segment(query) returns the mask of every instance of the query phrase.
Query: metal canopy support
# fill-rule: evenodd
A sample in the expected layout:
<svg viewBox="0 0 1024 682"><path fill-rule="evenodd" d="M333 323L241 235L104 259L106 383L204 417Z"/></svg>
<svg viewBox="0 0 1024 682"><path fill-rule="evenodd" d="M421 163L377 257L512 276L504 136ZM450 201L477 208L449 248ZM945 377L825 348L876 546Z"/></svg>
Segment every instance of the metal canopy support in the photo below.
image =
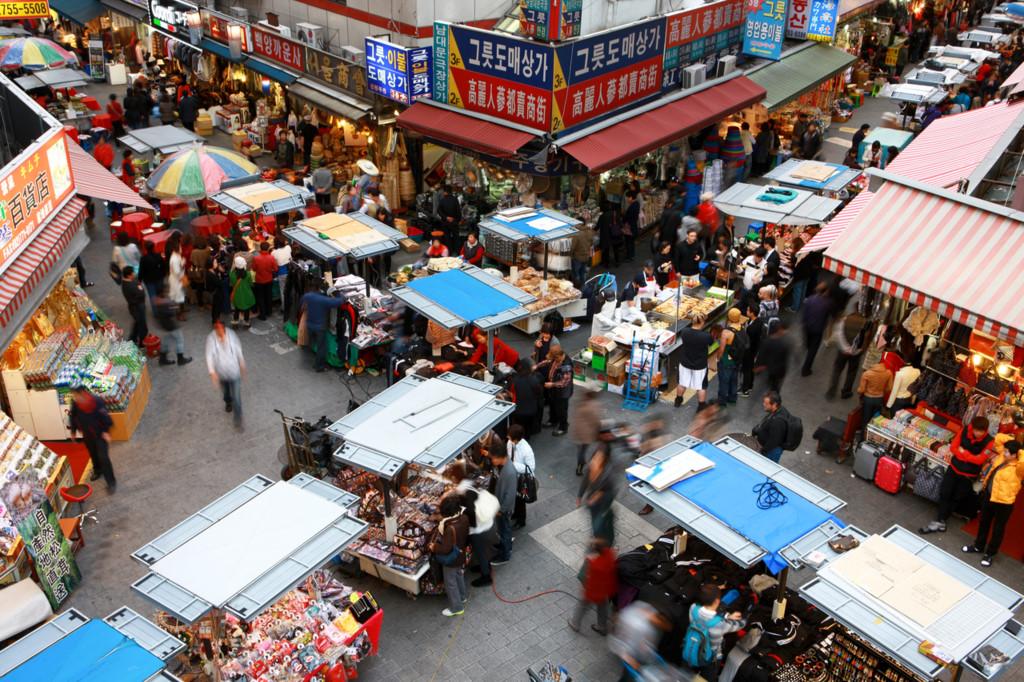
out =
<svg viewBox="0 0 1024 682"><path fill-rule="evenodd" d="M516 229L515 225L503 222L493 214L485 217L478 224L479 229L491 232L504 239L515 242L534 240L545 243L569 237L578 232L578 227L582 222L565 214L548 209L540 209L535 212L542 216L551 218L565 224L564 225L535 235L527 234Z"/></svg>
<svg viewBox="0 0 1024 682"><path fill-rule="evenodd" d="M805 557L812 552L820 552L825 558L818 568L818 575L800 587L799 592L824 612L926 680L936 679L945 668L918 652L920 635L863 600L843 584L830 580L828 572L820 572L840 555L829 548L827 538L803 548ZM880 535L1010 611L1015 610L1024 600L1024 596L931 544L918 535L898 526L894 526ZM974 651L986 645L991 645L1008 655L1011 663L1024 653L1024 634L1020 623L1012 619L1005 623L992 623L991 634ZM940 618L952 618L951 625L958 622L976 624L985 614L972 612L972 598L968 596L953 608L952 612ZM853 525L839 531L862 542L870 535ZM962 662L986 680L996 675L987 675L971 662L969 654ZM1008 662L1000 671L1010 667Z"/></svg>
<svg viewBox="0 0 1024 682"><path fill-rule="evenodd" d="M184 642L166 632L151 621L145 618L129 607L123 607L106 617L104 621L162 660L166 661L183 650L185 646Z"/></svg>
<svg viewBox="0 0 1024 682"><path fill-rule="evenodd" d="M380 240L348 250L342 248L335 242L320 238L316 232L300 223L282 231L284 235L323 260L330 260L346 257L351 257L356 260L363 260L371 257L395 252L400 249L400 241L406 237L403 233L370 216L357 212L345 214L346 217L362 224L380 235Z"/></svg>
<svg viewBox="0 0 1024 682"><path fill-rule="evenodd" d="M142 154L154 151L166 154L185 149L196 143L202 143L203 138L183 128L169 125L164 125L134 130L118 139L136 152Z"/></svg>
<svg viewBox="0 0 1024 682"><path fill-rule="evenodd" d="M514 404L494 399L465 419L434 443L424 443L422 452L411 458L411 462L429 469L438 470L446 465L480 436L514 411ZM413 375L402 379L327 428L328 432L344 439L355 428L383 410L398 406L408 393L429 379ZM393 455L347 440L334 454L336 460L375 474L387 480L393 480L409 462ZM452 373L445 373L436 379L487 393L493 397L500 391L500 387Z"/></svg>
<svg viewBox="0 0 1024 682"><path fill-rule="evenodd" d="M841 201L818 196L806 189L794 190L800 193L788 203L773 205L758 200L769 188L763 186L744 183L736 183L715 198L714 203L723 213L744 219L790 225L814 224L823 222L842 205Z"/></svg>
<svg viewBox="0 0 1024 682"><path fill-rule="evenodd" d="M276 180L272 182L259 182L251 184L269 185L288 193L290 196L266 202L259 208L255 208L248 203L239 199L228 192L224 191L218 192L208 198L226 210L238 215L246 215L258 211L268 215L275 215L303 208L308 200L313 199L313 194L304 187L292 184L282 180Z"/></svg>
<svg viewBox="0 0 1024 682"><path fill-rule="evenodd" d="M187 624L193 623L214 608L213 604L200 598L176 584L154 573L150 572L132 584L131 589L170 613L178 620Z"/></svg>
<svg viewBox="0 0 1024 682"><path fill-rule="evenodd" d="M860 176L863 171L836 164L830 164L799 159L790 159L764 174L764 178L783 184L814 191L839 192ZM804 163L813 163L834 168L836 172L821 185L820 189L801 184L800 180L792 176Z"/></svg>

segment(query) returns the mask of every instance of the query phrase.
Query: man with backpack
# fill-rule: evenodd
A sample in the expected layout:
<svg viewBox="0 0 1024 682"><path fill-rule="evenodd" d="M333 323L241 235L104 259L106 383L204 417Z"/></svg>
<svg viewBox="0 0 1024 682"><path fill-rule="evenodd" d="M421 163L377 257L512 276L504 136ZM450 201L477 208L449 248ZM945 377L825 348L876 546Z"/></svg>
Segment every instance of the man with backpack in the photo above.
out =
<svg viewBox="0 0 1024 682"><path fill-rule="evenodd" d="M683 643L683 660L692 668L698 671L707 682L716 682L719 676L722 642L725 635L735 632L744 627L745 623L741 612L733 612L723 616L718 611L721 604L721 591L716 585L706 584L701 586L696 601L689 609L689 623Z"/></svg>
<svg viewBox="0 0 1024 682"><path fill-rule="evenodd" d="M731 308L727 314L727 327L723 330L720 340L718 354L718 405L723 407L729 404L736 404L738 397L737 391L740 366L750 344L750 340L742 325L742 312L737 308Z"/></svg>
<svg viewBox="0 0 1024 682"><path fill-rule="evenodd" d="M758 442L761 454L776 463L780 461L783 450L793 451L797 448L802 437L802 424L798 418L792 415L782 406L780 396L775 391L767 391L763 398L763 405L766 413L764 418L753 428L751 434Z"/></svg>

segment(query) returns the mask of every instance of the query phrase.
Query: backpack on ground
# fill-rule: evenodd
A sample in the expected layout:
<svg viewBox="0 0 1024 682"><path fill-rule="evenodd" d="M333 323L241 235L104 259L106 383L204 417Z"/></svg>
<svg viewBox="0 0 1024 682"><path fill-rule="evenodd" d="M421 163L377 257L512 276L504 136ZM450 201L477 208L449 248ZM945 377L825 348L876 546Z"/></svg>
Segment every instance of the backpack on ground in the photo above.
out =
<svg viewBox="0 0 1024 682"><path fill-rule="evenodd" d="M690 609L689 618L689 624L683 642L682 658L690 667L696 670L715 662L718 653L713 649L711 640L710 629L719 624L724 618L718 614L706 621L700 617L698 604L693 604Z"/></svg>
<svg viewBox="0 0 1024 682"><path fill-rule="evenodd" d="M802 420L798 417L788 412L788 409L784 416L786 424L786 435L783 445L783 449L787 451L794 451L798 449L803 437L803 427Z"/></svg>

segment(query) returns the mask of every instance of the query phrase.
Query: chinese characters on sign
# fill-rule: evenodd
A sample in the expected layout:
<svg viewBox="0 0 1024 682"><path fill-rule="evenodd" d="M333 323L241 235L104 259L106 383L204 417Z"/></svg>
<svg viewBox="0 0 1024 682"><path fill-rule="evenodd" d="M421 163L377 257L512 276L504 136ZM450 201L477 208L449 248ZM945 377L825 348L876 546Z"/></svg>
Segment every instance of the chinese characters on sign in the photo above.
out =
<svg viewBox="0 0 1024 682"><path fill-rule="evenodd" d="M365 45L367 84L370 90L385 97L404 104L409 104L417 99L429 97L430 89L430 65L431 59L430 48L405 48L381 39L365 38Z"/></svg>
<svg viewBox="0 0 1024 682"><path fill-rule="evenodd" d="M830 42L835 36L838 14L838 0L810 0L810 15L806 37L812 40L826 42Z"/></svg>
<svg viewBox="0 0 1024 682"><path fill-rule="evenodd" d="M781 54L787 15L786 0L762 0L757 10L747 15L743 39L743 53L752 56L774 60L778 60Z"/></svg>
<svg viewBox="0 0 1024 682"><path fill-rule="evenodd" d="M367 87L365 70L358 65L321 51L307 47L305 53L305 73L323 82L350 92L360 97L365 96Z"/></svg>
<svg viewBox="0 0 1024 682"><path fill-rule="evenodd" d="M252 29L253 45L252 51L275 62L279 63L299 71L304 71L304 46L300 43L285 38L277 34L253 27Z"/></svg>
<svg viewBox="0 0 1024 682"><path fill-rule="evenodd" d="M741 44L742 28L746 11L744 0L723 0L707 5L666 15L666 41L663 68L663 89L669 89L680 85L682 70L691 64L703 60L716 59L722 53L734 51Z"/></svg>
<svg viewBox="0 0 1024 682"><path fill-rule="evenodd" d="M583 5L582 0L523 0L520 4L524 34L537 39L554 42L571 39L580 35Z"/></svg>
<svg viewBox="0 0 1024 682"><path fill-rule="evenodd" d="M809 15L809 4L810 0L790 0L788 4L785 37L795 39L802 40L807 38L807 34Z"/></svg>
<svg viewBox="0 0 1024 682"><path fill-rule="evenodd" d="M60 209L73 191L72 175L66 137L61 130L55 130L38 150L16 167L6 169L6 173L0 177L0 273L7 267L56 211Z"/></svg>
<svg viewBox="0 0 1024 682"><path fill-rule="evenodd" d="M42 588L54 611L70 596L70 592L81 582L81 575L70 547L60 528L58 519L48 499L44 498L42 505L17 524L19 531L31 557Z"/></svg>

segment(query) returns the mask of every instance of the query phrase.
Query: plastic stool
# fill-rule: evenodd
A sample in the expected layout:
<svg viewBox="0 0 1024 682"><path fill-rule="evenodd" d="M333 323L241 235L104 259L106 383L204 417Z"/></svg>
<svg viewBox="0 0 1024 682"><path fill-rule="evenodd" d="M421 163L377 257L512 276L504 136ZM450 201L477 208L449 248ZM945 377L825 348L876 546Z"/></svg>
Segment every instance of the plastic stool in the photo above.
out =
<svg viewBox="0 0 1024 682"><path fill-rule="evenodd" d="M83 512L82 507L83 503L90 497L93 492L92 486L87 483L82 483L74 485L60 488L60 494L63 499L69 503L78 503L78 516Z"/></svg>

